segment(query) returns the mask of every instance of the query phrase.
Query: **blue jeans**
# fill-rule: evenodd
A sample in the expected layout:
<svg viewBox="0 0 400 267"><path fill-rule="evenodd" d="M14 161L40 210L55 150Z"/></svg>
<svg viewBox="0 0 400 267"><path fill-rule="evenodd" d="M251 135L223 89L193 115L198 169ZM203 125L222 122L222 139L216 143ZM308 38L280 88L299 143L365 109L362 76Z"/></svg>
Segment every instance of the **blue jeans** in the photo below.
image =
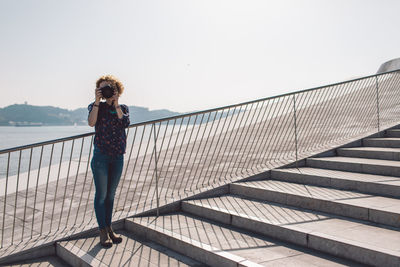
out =
<svg viewBox="0 0 400 267"><path fill-rule="evenodd" d="M91 163L91 167L96 190L95 194L94 205L97 220L100 230L111 225L112 214L115 194L123 169L123 162L124 158L123 155L110 156L102 153L95 145Z"/></svg>

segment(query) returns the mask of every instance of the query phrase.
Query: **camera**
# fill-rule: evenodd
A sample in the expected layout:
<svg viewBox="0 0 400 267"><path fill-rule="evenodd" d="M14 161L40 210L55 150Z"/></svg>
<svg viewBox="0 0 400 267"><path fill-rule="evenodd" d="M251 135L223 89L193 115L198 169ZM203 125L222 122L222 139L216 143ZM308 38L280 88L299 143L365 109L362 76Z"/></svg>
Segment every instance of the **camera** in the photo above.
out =
<svg viewBox="0 0 400 267"><path fill-rule="evenodd" d="M105 98L111 98L114 94L114 88L109 85L107 85L105 86L100 88L101 90L102 96Z"/></svg>

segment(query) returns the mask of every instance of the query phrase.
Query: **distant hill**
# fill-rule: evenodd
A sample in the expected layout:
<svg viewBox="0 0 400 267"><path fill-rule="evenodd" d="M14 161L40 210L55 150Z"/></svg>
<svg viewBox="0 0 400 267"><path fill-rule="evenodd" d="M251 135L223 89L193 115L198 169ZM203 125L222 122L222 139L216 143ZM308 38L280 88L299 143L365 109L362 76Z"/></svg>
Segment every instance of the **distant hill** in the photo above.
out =
<svg viewBox="0 0 400 267"><path fill-rule="evenodd" d="M25 104L14 104L0 109L0 126L19 125L75 125L73 124L82 125L87 125L87 120L88 112L87 107L70 110L49 106L36 106ZM131 117L131 123L135 123L173 116L181 114L182 113L174 112L164 109L158 110L149 110L148 108L135 106L129 106L129 109Z"/></svg>

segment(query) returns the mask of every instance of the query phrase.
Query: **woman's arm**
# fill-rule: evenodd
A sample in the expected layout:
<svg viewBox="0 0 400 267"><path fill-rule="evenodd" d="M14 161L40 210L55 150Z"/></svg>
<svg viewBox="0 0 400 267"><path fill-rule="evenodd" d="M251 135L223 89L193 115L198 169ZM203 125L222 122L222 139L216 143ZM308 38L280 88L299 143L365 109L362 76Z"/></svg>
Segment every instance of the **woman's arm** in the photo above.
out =
<svg viewBox="0 0 400 267"><path fill-rule="evenodd" d="M116 110L120 125L124 128L126 128L128 127L130 123L129 116L129 110L127 106L125 105L119 105L119 95L115 90L113 98L113 103Z"/></svg>
<svg viewBox="0 0 400 267"><path fill-rule="evenodd" d="M98 104L92 104L92 108L89 114L88 121L88 125L92 127L96 125L98 115L98 111L99 107Z"/></svg>
<svg viewBox="0 0 400 267"><path fill-rule="evenodd" d="M115 108L117 113L118 119L122 119L123 117L123 112L119 104L119 94L116 89L115 91L114 89L114 95L112 97L114 108Z"/></svg>
<svg viewBox="0 0 400 267"><path fill-rule="evenodd" d="M121 119L120 117L120 121L121 123L123 128L127 128L130 124L129 110L128 106L124 105L123 105L119 107L121 108L117 108L117 110L120 110L123 115Z"/></svg>
<svg viewBox="0 0 400 267"><path fill-rule="evenodd" d="M117 107L116 105L116 110L118 118L118 119L122 119L124 115L124 114L120 105L118 105Z"/></svg>
<svg viewBox="0 0 400 267"><path fill-rule="evenodd" d="M94 103L90 105L89 106L89 113L90 111L88 118L88 125L92 127L96 125L98 114L100 100L102 96L101 91L99 88L96 88L95 93L96 99Z"/></svg>

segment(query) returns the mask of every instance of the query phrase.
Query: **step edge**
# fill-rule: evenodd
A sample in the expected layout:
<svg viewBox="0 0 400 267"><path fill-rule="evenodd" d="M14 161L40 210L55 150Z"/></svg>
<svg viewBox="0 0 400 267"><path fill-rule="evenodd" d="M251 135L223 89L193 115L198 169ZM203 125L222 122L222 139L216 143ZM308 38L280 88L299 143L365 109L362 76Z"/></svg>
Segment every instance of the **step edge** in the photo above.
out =
<svg viewBox="0 0 400 267"><path fill-rule="evenodd" d="M368 181L360 179L351 179L338 177L334 177L330 175L311 174L309 173L302 173L287 171L284 169L279 169L274 170L271 170L271 178L273 180L281 181L277 178L274 178L272 175L275 172L279 172L280 174L297 175L311 177L327 179L339 180L344 181L348 181L369 184L378 185L380 186L385 185L393 187L400 187L400 183L399 185L393 184L388 184L377 181ZM349 175L354 174L354 172L335 170L326 169L314 168L315 169L324 170L328 170L332 172L342 172L346 173L343 175ZM367 173L358 173L361 174L371 176L384 176L384 175L371 174ZM388 178L392 178L400 180L399 176L386 176ZM311 184L311 186L321 186L319 185ZM239 183L243 183L241 182L234 182L235 184ZM245 183L250 183L251 181L247 182ZM298 184L302 184L304 183L300 183ZM326 187L324 188L328 188L330 187Z"/></svg>
<svg viewBox="0 0 400 267"><path fill-rule="evenodd" d="M400 137L369 137L362 139L363 141L367 140L368 141L373 141L377 140L378 141L382 140L395 141L400 141Z"/></svg>
<svg viewBox="0 0 400 267"><path fill-rule="evenodd" d="M314 167L307 164L314 162L319 162L317 163L325 162L343 164L353 164L370 166L374 166L386 168L400 168L399 164L399 160L394 160L380 159L361 157L346 157L342 156L339 158L345 158L349 160L347 161L346 161L337 160L333 159L338 157L320 158L307 158L306 161L306 166L309 167ZM367 161L372 161L370 160L379 161L377 162L369 162ZM356 162L352 161L350 160L355 160ZM325 168L328 169L330 168Z"/></svg>
<svg viewBox="0 0 400 267"><path fill-rule="evenodd" d="M230 184L234 187L236 186L240 186L244 187L258 189L273 192L283 193L288 195L297 196L307 197L309 198L322 200L327 201L333 201L331 200L327 200L316 197L304 196L304 195L289 193L288 192L276 191L268 189L262 188L252 185L254 183L250 182L235 182ZM328 187L315 185L303 184L299 183L282 181L273 179L271 179L275 182L288 183L298 185L306 185L309 187L321 188L329 190L337 190L342 191L348 193L352 193L355 191L348 190L344 190ZM376 197L378 196L372 194L362 193L363 194L367 196L365 197ZM389 198L392 199L396 199L400 201L400 199L396 198ZM378 197L388 198L390 197L387 197L380 196ZM329 178L331 177L327 177L325 178ZM340 179L341 178L336 178L338 179ZM334 179L336 179L335 178L331 178ZM259 182L261 181L256 181Z"/></svg>
<svg viewBox="0 0 400 267"><path fill-rule="evenodd" d="M150 225L135 221L139 218L127 218L125 222L125 226L127 231L136 232L140 230L134 228L139 226L146 231L152 231L156 233L161 236L161 235L173 238L178 241L183 243L187 246L193 246L197 250L203 251L208 254L213 254L219 258L224 261L233 263L238 266L262 266L245 258L222 250L180 234L163 228L155 225ZM177 247L171 248L164 242L166 244L161 244L157 241L149 238L154 242L183 255L205 264L210 264L205 262L194 253L177 250ZM141 234L143 235L143 231Z"/></svg>
<svg viewBox="0 0 400 267"><path fill-rule="evenodd" d="M307 161L318 161L333 162L344 163L355 164L374 165L373 163L365 162L367 163L353 162L349 161L345 162L339 160L337 161L333 160L336 158L343 158L351 160L352 159L364 161L374 160L382 162L390 162L397 163L398 165L399 161L398 160L394 160L378 159L358 157L351 157L337 156L335 157L331 157L311 158L307 158ZM390 166L389 164L389 167L400 167L400 166ZM383 165L379 165L377 166L381 166ZM305 166L308 167L310 166Z"/></svg>
<svg viewBox="0 0 400 267"><path fill-rule="evenodd" d="M371 190L370 191L360 188L357 186L353 189L346 188L346 186L340 186L340 183L353 183L363 185L363 186L370 185L378 187L387 187L400 188L400 184L393 184L385 183L382 181L367 181L360 178L349 179L326 174L322 174L302 173L289 171L285 171L285 169L281 169L277 170L271 170L271 179L276 181L280 181L289 182L308 185L335 189L346 190L355 190L360 193L369 194L386 197L400 198L400 194L385 194L381 192ZM344 175L350 175L355 173L337 170L328 170L333 172L344 172L343 176ZM400 178L395 176L387 176L387 178L392 178L400 180ZM280 176L281 175L287 175L287 179L277 176L279 172ZM307 178L306 182L300 181L301 177ZM384 175L369 174L365 175L372 176L382 176ZM323 183L321 182L324 180L330 180ZM326 170L328 169L318 169L321 170ZM337 181L340 181L338 186ZM309 180L316 180L313 182ZM320 183L317 182L321 179Z"/></svg>
<svg viewBox="0 0 400 267"><path fill-rule="evenodd" d="M342 148L338 148L337 151L364 151L374 153L374 152L391 153L400 153L400 148L392 147L379 147L369 146L367 147L360 147ZM390 149L395 149L395 151L387 151ZM375 149L377 150L374 150Z"/></svg>
<svg viewBox="0 0 400 267"><path fill-rule="evenodd" d="M66 262L73 266L75 262L71 261L72 260L68 257L75 257L81 264L78 266L94 266L105 267L109 266L105 264L85 251L76 246L72 244L71 245L71 241L62 241L56 243L56 255Z"/></svg>
<svg viewBox="0 0 400 267"><path fill-rule="evenodd" d="M324 171L334 172L343 173L343 175L362 174L362 175L375 176L385 176L385 178L395 178L400 180L398 176L393 176L383 175L364 173L352 172L343 170L329 169L320 168L312 167L306 167L306 168L315 170ZM347 178L333 177L330 175L322 175L306 173L302 173L290 171L296 169L296 168L286 168L287 169L277 169L271 170L271 174L274 173L279 172L277 173L295 174L309 176L315 176L327 178L338 179L345 179ZM241 183L239 182L232 182L235 183ZM301 169L303 168L297 168L297 169ZM348 179L349 180L353 181L354 180ZM252 182L254 181L250 181L248 182ZM366 181L366 182L370 183L367 181ZM264 179L267 180L269 179ZM365 180L360 180L363 181ZM373 183L375 182L370 182Z"/></svg>

